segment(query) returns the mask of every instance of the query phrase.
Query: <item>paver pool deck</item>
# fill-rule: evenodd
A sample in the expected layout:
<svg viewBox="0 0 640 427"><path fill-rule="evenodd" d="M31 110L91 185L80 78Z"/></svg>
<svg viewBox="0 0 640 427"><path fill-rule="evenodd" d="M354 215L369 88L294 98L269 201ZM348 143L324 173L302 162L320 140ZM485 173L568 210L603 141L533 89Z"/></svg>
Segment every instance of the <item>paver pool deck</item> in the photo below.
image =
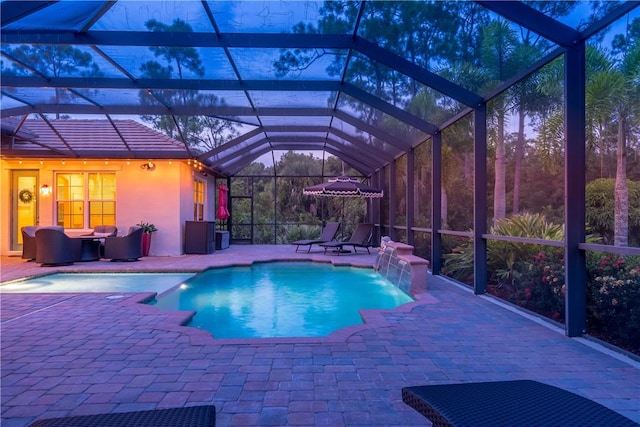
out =
<svg viewBox="0 0 640 427"><path fill-rule="evenodd" d="M8 427L26 426L35 419L210 404L216 405L218 426L395 426L428 425L428 421L401 401L401 387L414 385L528 379L557 386L594 400L640 423L640 363L582 338L568 338L554 326L485 297L476 296L464 288L443 278L428 276L427 292L416 301L393 310L364 312L366 324L345 329L325 338L218 340L204 331L180 325L188 315L183 312L162 312L138 302L153 295L149 293L51 294L1 294L0 330L1 386L1 426ZM209 267L272 260L312 260L371 266L376 255L332 255L295 253L293 246L235 246L209 255L189 255L178 257L147 257L132 263L92 262L63 267L46 267L14 257L1 257L0 281L57 271L201 271Z"/></svg>

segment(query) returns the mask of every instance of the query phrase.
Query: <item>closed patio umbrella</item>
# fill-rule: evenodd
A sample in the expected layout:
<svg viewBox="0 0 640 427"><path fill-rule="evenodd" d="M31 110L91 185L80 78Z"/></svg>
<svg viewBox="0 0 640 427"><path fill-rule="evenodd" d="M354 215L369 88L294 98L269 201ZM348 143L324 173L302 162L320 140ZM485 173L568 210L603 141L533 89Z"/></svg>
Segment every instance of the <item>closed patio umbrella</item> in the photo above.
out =
<svg viewBox="0 0 640 427"><path fill-rule="evenodd" d="M317 184L303 189L303 194L328 197L339 197L343 198L342 219L344 228L345 211L344 206L344 198L350 197L361 198L383 198L383 190L372 187L360 182L358 179L344 175L329 179L326 183Z"/></svg>
<svg viewBox="0 0 640 427"><path fill-rule="evenodd" d="M309 195L348 197L379 198L383 197L383 190L374 188L360 182L358 179L346 176L341 176L330 179L325 183L315 185L307 187L303 190L303 194Z"/></svg>
<svg viewBox="0 0 640 427"><path fill-rule="evenodd" d="M227 199L228 189L227 185L223 184L218 184L218 208L216 214L216 218L220 220L225 220L229 218L230 214L227 208Z"/></svg>

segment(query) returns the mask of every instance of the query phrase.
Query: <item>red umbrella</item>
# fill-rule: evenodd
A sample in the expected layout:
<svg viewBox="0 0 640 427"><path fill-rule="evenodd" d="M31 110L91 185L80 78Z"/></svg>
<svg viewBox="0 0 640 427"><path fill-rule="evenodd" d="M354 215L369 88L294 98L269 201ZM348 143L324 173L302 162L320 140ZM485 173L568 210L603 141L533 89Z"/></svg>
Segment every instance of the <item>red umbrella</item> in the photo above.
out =
<svg viewBox="0 0 640 427"><path fill-rule="evenodd" d="M228 187L224 184L218 184L218 207L216 215L216 219L225 220L229 218L230 214L227 208L227 201Z"/></svg>

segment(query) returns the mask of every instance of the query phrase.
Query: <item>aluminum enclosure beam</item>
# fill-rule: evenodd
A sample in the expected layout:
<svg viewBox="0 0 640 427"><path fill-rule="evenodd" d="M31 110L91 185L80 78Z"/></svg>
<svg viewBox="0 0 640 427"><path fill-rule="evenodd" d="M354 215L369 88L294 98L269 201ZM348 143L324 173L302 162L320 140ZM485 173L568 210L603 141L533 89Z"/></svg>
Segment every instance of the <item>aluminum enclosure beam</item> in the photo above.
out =
<svg viewBox="0 0 640 427"><path fill-rule="evenodd" d="M351 84L334 81L292 81L270 80L249 80L177 79L139 79L134 81L126 78L54 78L11 76L5 76L2 82L3 87L16 88L25 87L38 88L42 87L55 88L125 89L154 90L168 89L183 90L254 91L281 91L285 92L304 91L330 91L337 92L341 91L366 104L429 134L433 134L438 131L438 127L419 118ZM202 105L200 114L204 114L215 106ZM168 106L169 111L173 111L174 106Z"/></svg>
<svg viewBox="0 0 640 427"><path fill-rule="evenodd" d="M215 36L210 33L198 32L173 32L169 33L128 31L97 31L79 32L64 30L48 30L25 32L3 28L0 38L3 44L39 44L133 46L153 46L231 48L263 48L282 49L291 48L312 49L316 48L329 49L353 49L379 62L468 106L478 105L482 100L480 96L434 73L382 48L358 36L335 34L310 34L234 33L225 33Z"/></svg>
<svg viewBox="0 0 640 427"><path fill-rule="evenodd" d="M580 33L576 30L530 7L519 1L477 1L475 2L486 8L521 26L526 28L563 47L570 47L580 39Z"/></svg>

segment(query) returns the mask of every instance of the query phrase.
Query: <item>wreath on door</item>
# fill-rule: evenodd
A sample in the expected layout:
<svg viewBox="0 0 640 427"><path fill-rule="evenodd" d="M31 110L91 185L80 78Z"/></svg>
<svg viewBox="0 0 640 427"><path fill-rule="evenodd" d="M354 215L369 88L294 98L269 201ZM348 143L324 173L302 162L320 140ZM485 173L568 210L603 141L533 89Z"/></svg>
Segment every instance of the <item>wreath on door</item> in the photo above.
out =
<svg viewBox="0 0 640 427"><path fill-rule="evenodd" d="M31 203L33 200L34 196L32 191L28 189L24 189L19 192L18 197L20 201L26 204Z"/></svg>

